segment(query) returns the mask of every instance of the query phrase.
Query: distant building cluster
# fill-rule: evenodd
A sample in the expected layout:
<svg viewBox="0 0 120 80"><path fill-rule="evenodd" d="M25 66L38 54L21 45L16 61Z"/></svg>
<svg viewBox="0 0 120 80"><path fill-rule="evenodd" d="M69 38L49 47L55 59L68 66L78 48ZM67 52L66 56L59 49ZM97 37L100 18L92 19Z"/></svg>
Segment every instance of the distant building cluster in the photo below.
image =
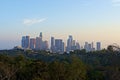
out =
<svg viewBox="0 0 120 80"><path fill-rule="evenodd" d="M50 47L51 52L56 53L56 52L60 53L64 53L65 49L65 45L62 39L56 39L53 37L51 37L51 49Z"/></svg>
<svg viewBox="0 0 120 80"><path fill-rule="evenodd" d="M48 50L49 49L48 46L48 41L43 41L42 37L42 33L40 33L39 37L34 38L30 38L30 36L23 36L22 39L21 43L23 44L21 44L23 49L28 49L41 50Z"/></svg>
<svg viewBox="0 0 120 80"><path fill-rule="evenodd" d="M69 52L75 50L80 50L80 44L74 40L73 39L72 35L69 35L69 38L67 40L66 52Z"/></svg>
<svg viewBox="0 0 120 80"><path fill-rule="evenodd" d="M34 38L30 38L30 36L23 36L22 39L21 44L22 42L22 48L25 49L41 50L49 50L54 53L62 53L66 52L69 53L71 51L84 49L88 52L93 51L99 50L97 51L101 50L101 42L96 42L96 47L94 47L94 43L93 42L91 43L85 42L84 46L82 46L84 47L80 46L79 42L75 42L77 41L73 39L72 35L69 35L68 40L67 38L67 42L66 46L62 39L56 39L53 37L51 37L51 44L50 42L51 45L49 49L48 41L43 41L43 38L42 31L39 36L39 37Z"/></svg>
<svg viewBox="0 0 120 80"><path fill-rule="evenodd" d="M101 50L101 42L97 42L96 44L96 48L94 47L94 43L93 42L91 43L85 42L84 48L87 52L92 51L98 50L97 51Z"/></svg>

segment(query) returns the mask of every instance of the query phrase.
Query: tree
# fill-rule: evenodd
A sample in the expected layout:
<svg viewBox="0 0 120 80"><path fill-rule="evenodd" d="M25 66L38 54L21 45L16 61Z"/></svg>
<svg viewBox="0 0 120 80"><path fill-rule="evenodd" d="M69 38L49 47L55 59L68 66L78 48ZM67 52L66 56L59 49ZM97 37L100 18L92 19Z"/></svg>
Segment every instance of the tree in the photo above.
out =
<svg viewBox="0 0 120 80"><path fill-rule="evenodd" d="M68 80L85 80L86 78L86 67L85 66L79 58L75 56L72 56L71 58L71 62L68 68Z"/></svg>

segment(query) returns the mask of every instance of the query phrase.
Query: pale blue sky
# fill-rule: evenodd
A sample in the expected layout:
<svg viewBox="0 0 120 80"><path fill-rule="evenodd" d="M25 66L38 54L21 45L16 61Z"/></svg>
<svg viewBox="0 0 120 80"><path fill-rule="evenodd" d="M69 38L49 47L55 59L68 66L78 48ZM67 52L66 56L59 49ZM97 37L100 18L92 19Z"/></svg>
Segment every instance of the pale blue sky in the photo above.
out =
<svg viewBox="0 0 120 80"><path fill-rule="evenodd" d="M61 38L65 40L65 42L69 34L72 34L74 38L78 41L83 45L83 42L87 41L90 42L94 41L94 42L98 41L102 42L104 47L105 47L109 44L116 43L120 44L120 35L119 37L120 31L120 0L1 0L0 3L0 49L8 49L14 47L12 46L20 45L22 35L30 35L31 37L35 37L39 35L40 32L44 32L43 33L45 37L43 38L49 41L51 35L57 38Z"/></svg>

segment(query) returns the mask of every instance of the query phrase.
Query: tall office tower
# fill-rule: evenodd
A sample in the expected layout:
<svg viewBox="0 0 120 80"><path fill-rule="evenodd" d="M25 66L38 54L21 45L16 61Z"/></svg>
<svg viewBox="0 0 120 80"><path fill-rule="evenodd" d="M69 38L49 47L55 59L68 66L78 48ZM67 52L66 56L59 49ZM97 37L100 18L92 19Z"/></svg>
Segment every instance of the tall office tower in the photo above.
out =
<svg viewBox="0 0 120 80"><path fill-rule="evenodd" d="M41 37L40 38L40 50L43 50L44 43Z"/></svg>
<svg viewBox="0 0 120 80"><path fill-rule="evenodd" d="M69 52L71 48L70 49L69 43L70 45L69 41L70 43L69 38L67 41L66 52Z"/></svg>
<svg viewBox="0 0 120 80"><path fill-rule="evenodd" d="M72 46L71 50L76 50L76 41L74 39L72 42Z"/></svg>
<svg viewBox="0 0 120 80"><path fill-rule="evenodd" d="M88 50L88 42L85 42L84 48L87 52Z"/></svg>
<svg viewBox="0 0 120 80"><path fill-rule="evenodd" d="M97 42L96 44L96 48L98 51L101 50L101 42Z"/></svg>
<svg viewBox="0 0 120 80"><path fill-rule="evenodd" d="M92 45L90 44L88 44L88 51L87 49L88 53L90 51L92 51Z"/></svg>
<svg viewBox="0 0 120 80"><path fill-rule="evenodd" d="M36 42L35 49L40 50L40 37L36 37Z"/></svg>
<svg viewBox="0 0 120 80"><path fill-rule="evenodd" d="M94 45L93 41L91 44L91 49L92 47L91 51L95 51Z"/></svg>
<svg viewBox="0 0 120 80"><path fill-rule="evenodd" d="M62 44L62 39L55 39L55 44L56 52L57 52L61 53L62 51L62 46L63 42Z"/></svg>
<svg viewBox="0 0 120 80"><path fill-rule="evenodd" d="M26 36L25 44L25 48L29 48L30 46L30 36Z"/></svg>
<svg viewBox="0 0 120 80"><path fill-rule="evenodd" d="M72 46L76 46L76 41L74 39L72 42Z"/></svg>
<svg viewBox="0 0 120 80"><path fill-rule="evenodd" d="M41 31L39 36L40 40L40 50L43 50L44 43L42 39L43 39L43 36Z"/></svg>
<svg viewBox="0 0 120 80"><path fill-rule="evenodd" d="M73 39L72 35L69 35L69 46L72 46Z"/></svg>
<svg viewBox="0 0 120 80"><path fill-rule="evenodd" d="M21 43L22 48L25 48L26 37L24 36L23 36L21 41L22 45Z"/></svg>
<svg viewBox="0 0 120 80"><path fill-rule="evenodd" d="M72 45L73 39L71 35L69 35L69 37L67 41L67 50L66 51L68 52L72 50Z"/></svg>
<svg viewBox="0 0 120 80"><path fill-rule="evenodd" d="M51 51L54 52L55 52L55 41L54 37L51 37Z"/></svg>
<svg viewBox="0 0 120 80"><path fill-rule="evenodd" d="M48 41L44 41L43 43L42 50L48 50Z"/></svg>
<svg viewBox="0 0 120 80"><path fill-rule="evenodd" d="M41 31L39 37L42 38L43 36L42 37L42 33Z"/></svg>
<svg viewBox="0 0 120 80"><path fill-rule="evenodd" d="M79 50L80 50L80 45L77 41L76 43L76 49Z"/></svg>
<svg viewBox="0 0 120 80"><path fill-rule="evenodd" d="M36 39L32 38L30 40L30 49L35 49Z"/></svg>
<svg viewBox="0 0 120 80"><path fill-rule="evenodd" d="M63 54L65 50L65 45L63 41L62 43L62 50Z"/></svg>

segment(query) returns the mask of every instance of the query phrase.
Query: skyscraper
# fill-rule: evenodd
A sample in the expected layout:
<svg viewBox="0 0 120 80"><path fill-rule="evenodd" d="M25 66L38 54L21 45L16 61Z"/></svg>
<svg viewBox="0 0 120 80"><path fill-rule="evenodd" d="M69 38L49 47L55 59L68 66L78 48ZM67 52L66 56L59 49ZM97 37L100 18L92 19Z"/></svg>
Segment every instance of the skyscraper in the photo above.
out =
<svg viewBox="0 0 120 80"><path fill-rule="evenodd" d="M35 49L40 50L40 37L36 37L36 44Z"/></svg>
<svg viewBox="0 0 120 80"><path fill-rule="evenodd" d="M85 42L84 48L87 52L92 51L94 51L95 50L93 42L91 43Z"/></svg>
<svg viewBox="0 0 120 80"><path fill-rule="evenodd" d="M88 50L87 48L88 53L90 51L92 51L92 44L88 44Z"/></svg>
<svg viewBox="0 0 120 80"><path fill-rule="evenodd" d="M76 41L74 39L72 42L71 50L76 50Z"/></svg>
<svg viewBox="0 0 120 80"><path fill-rule="evenodd" d="M74 39L72 42L72 46L76 46L76 41Z"/></svg>
<svg viewBox="0 0 120 80"><path fill-rule="evenodd" d="M42 46L42 50L48 50L48 41L44 41Z"/></svg>
<svg viewBox="0 0 120 80"><path fill-rule="evenodd" d="M62 50L63 54L65 50L65 45L63 41L62 43Z"/></svg>
<svg viewBox="0 0 120 80"><path fill-rule="evenodd" d="M55 52L55 41L54 37L51 37L51 51L54 52Z"/></svg>
<svg viewBox="0 0 120 80"><path fill-rule="evenodd" d="M22 48L25 48L26 37L24 36L23 35L21 43L23 44L21 44Z"/></svg>
<svg viewBox="0 0 120 80"><path fill-rule="evenodd" d="M25 49L30 48L30 36L23 36L22 39L22 48L24 48Z"/></svg>
<svg viewBox="0 0 120 80"><path fill-rule="evenodd" d="M36 41L36 39L32 38L30 40L30 49L35 49Z"/></svg>
<svg viewBox="0 0 120 80"><path fill-rule="evenodd" d="M39 37L36 37L36 47L34 47L38 50L43 50L44 43L42 39L43 38L42 33L41 31Z"/></svg>
<svg viewBox="0 0 120 80"><path fill-rule="evenodd" d="M56 52L60 52L58 53L64 52L62 51L63 49L63 44L62 39L55 39L55 44Z"/></svg>
<svg viewBox="0 0 120 80"><path fill-rule="evenodd" d="M69 37L67 41L67 46L66 51L68 52L72 50L72 47L73 39L71 35L69 35Z"/></svg>
<svg viewBox="0 0 120 80"><path fill-rule="evenodd" d="M76 43L76 49L79 50L80 50L80 45L77 41Z"/></svg>
<svg viewBox="0 0 120 80"><path fill-rule="evenodd" d="M92 41L91 46L92 50L90 51L95 51L94 44Z"/></svg>
<svg viewBox="0 0 120 80"><path fill-rule="evenodd" d="M43 40L43 36L41 31L39 36L40 40L40 50L43 50L44 43Z"/></svg>
<svg viewBox="0 0 120 80"><path fill-rule="evenodd" d="M42 38L43 36L42 37L42 33L41 31L39 37Z"/></svg>
<svg viewBox="0 0 120 80"><path fill-rule="evenodd" d="M30 36L26 36L25 47L25 48L29 48L30 46Z"/></svg>
<svg viewBox="0 0 120 80"><path fill-rule="evenodd" d="M72 35L69 35L69 44L67 44L71 47L73 43L73 39Z"/></svg>
<svg viewBox="0 0 120 80"><path fill-rule="evenodd" d="M97 42L96 44L96 48L98 51L101 50L101 42Z"/></svg>
<svg viewBox="0 0 120 80"><path fill-rule="evenodd" d="M84 48L87 52L88 50L88 42L85 42Z"/></svg>

